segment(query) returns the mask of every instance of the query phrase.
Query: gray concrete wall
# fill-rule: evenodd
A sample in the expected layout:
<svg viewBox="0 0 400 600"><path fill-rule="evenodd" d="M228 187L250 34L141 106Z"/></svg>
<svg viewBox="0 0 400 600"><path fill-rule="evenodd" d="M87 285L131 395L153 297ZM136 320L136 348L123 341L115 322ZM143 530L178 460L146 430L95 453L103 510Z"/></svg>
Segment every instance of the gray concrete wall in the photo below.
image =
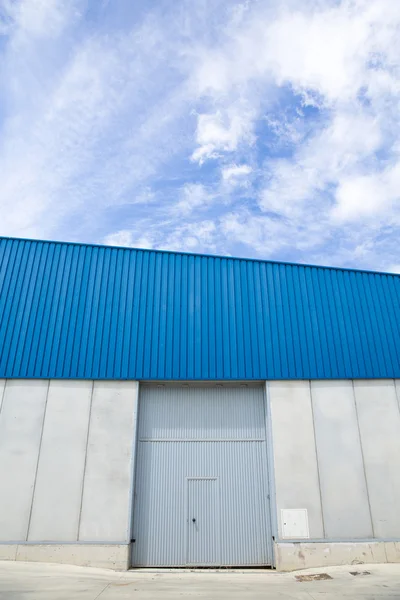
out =
<svg viewBox="0 0 400 600"><path fill-rule="evenodd" d="M323 522L313 422L312 407L310 399L310 387L307 381L273 382L267 384L271 405L271 411L273 430L273 448L275 472L275 483L279 530L282 531L281 516L281 509L306 508L308 512L309 525L311 537L316 538L324 537Z"/></svg>
<svg viewBox="0 0 400 600"><path fill-rule="evenodd" d="M133 476L134 443L138 395L138 382L126 382L47 380L0 380L0 543L81 542L128 544L130 539L131 499Z"/></svg>
<svg viewBox="0 0 400 600"><path fill-rule="evenodd" d="M391 380L287 381L267 383L267 392L271 408L276 498L278 518L278 539L285 540L281 513L282 509L307 509L310 539L350 540L365 539L400 539L400 407L400 381Z"/></svg>
<svg viewBox="0 0 400 600"><path fill-rule="evenodd" d="M41 380L0 380L0 546L14 549L16 544L39 548L41 543L69 544L73 553L78 542L89 552L91 543L102 546L106 555L112 545L121 546L120 566L128 560L132 498L134 447L138 394L137 382ZM295 539L283 535L281 510L307 509L310 540L349 541L400 540L400 380L299 381L267 382L271 416L274 481L278 522L277 541L282 558ZM299 539L292 548L301 557L304 553ZM314 546L303 545L307 551L316 556ZM334 552L329 545L323 552Z"/></svg>

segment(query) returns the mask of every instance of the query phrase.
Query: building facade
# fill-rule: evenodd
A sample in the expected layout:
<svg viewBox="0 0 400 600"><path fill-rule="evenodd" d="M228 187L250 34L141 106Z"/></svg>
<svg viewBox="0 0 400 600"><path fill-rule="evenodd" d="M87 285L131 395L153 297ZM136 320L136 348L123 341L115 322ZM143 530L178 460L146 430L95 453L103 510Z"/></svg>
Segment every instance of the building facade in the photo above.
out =
<svg viewBox="0 0 400 600"><path fill-rule="evenodd" d="M262 261L85 245L0 238L0 559L49 561L123 569L135 567L271 566L282 570L358 562L400 562L400 277L396 275Z"/></svg>

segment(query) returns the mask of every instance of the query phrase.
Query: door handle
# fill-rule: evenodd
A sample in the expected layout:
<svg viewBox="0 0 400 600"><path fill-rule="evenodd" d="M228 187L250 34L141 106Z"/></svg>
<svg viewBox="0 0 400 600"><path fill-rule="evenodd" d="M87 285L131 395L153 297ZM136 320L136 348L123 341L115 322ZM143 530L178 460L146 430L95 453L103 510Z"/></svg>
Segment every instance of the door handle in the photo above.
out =
<svg viewBox="0 0 400 600"><path fill-rule="evenodd" d="M192 518L192 522L195 523L196 521L196 519L194 518Z"/></svg>

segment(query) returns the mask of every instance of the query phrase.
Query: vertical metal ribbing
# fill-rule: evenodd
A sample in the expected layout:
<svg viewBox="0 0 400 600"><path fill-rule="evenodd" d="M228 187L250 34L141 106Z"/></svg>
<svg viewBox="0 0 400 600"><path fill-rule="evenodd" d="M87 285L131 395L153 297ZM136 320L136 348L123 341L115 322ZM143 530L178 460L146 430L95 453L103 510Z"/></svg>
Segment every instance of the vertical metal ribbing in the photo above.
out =
<svg viewBox="0 0 400 600"><path fill-rule="evenodd" d="M51 242L43 242L0 238L0 377L117 379L121 377L134 380L149 378L154 380L273 379L301 379L386 378L400 377L398 357L400 352L399 321L400 277L395 275L221 257Z"/></svg>

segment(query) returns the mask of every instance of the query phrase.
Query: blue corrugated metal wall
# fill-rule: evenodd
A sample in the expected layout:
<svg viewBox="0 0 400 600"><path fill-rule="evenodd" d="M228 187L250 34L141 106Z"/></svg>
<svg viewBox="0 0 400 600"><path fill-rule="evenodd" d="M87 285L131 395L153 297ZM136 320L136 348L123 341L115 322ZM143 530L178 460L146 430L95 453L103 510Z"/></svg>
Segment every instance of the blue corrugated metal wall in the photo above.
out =
<svg viewBox="0 0 400 600"><path fill-rule="evenodd" d="M400 377L400 276L258 261L163 252L0 238L0 377L82 378L99 379L266 379L373 378Z"/></svg>

